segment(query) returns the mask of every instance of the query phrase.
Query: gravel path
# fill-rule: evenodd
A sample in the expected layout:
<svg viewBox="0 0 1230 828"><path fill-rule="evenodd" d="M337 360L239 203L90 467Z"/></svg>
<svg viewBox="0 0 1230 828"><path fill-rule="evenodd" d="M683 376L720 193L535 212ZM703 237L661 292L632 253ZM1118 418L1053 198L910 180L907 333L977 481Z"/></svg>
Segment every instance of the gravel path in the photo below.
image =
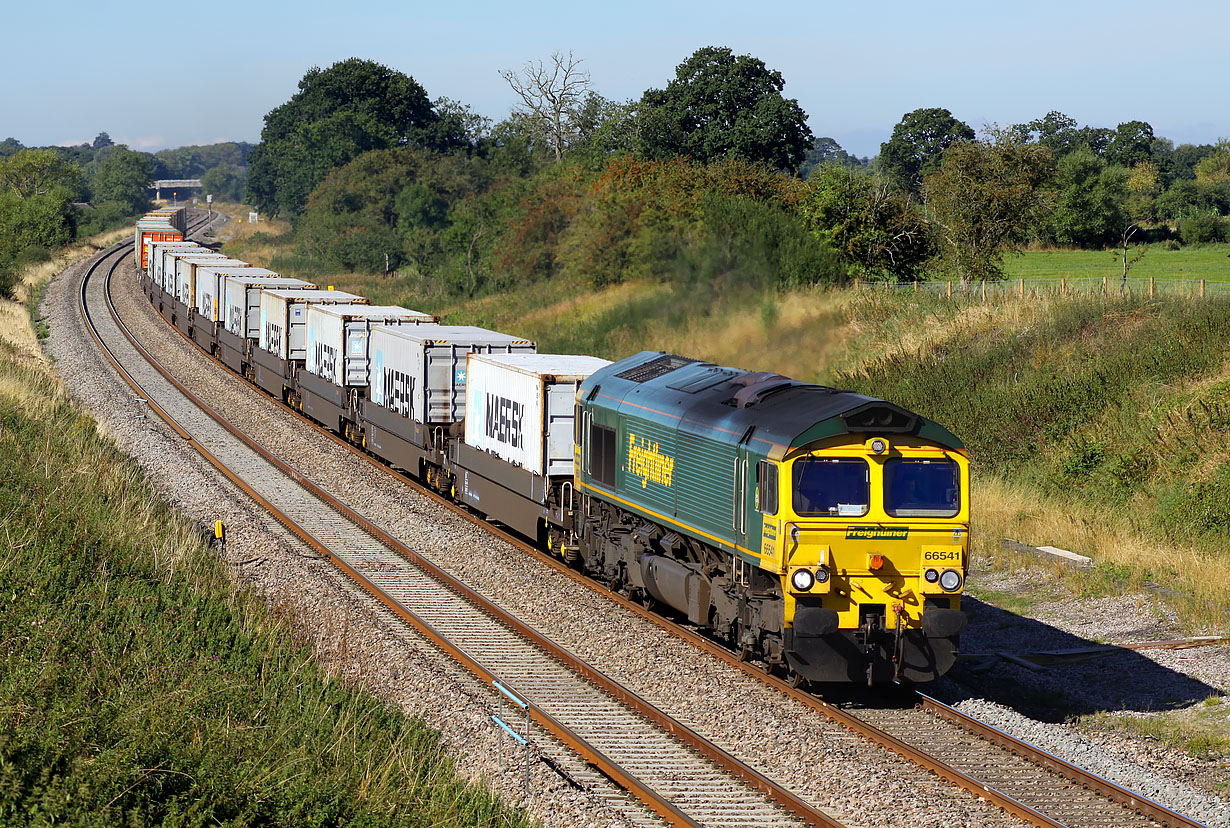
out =
<svg viewBox="0 0 1230 828"><path fill-rule="evenodd" d="M365 515L522 618L766 774L781 781L851 825L980 826L1020 824L991 806L880 750L642 620L461 520L291 418L281 407L216 365L174 333L141 296L129 267L117 286L117 305L137 333L193 389L208 395L222 412L293 465L307 470ZM48 292L43 312L53 331L49 347L75 394L139 460L176 506L206 526L219 517L229 524L227 556L238 573L292 613L332 670L361 681L408 710L424 715L465 760L462 769L517 800L518 788L496 770L489 694L429 647L356 596L354 589L326 564L311 559L299 542L238 494L189 448L145 414L82 342L69 278L60 278ZM539 765L525 805L550 824L616 824L619 819L602 796L585 796ZM1121 760L1128 776L1141 770Z"/></svg>

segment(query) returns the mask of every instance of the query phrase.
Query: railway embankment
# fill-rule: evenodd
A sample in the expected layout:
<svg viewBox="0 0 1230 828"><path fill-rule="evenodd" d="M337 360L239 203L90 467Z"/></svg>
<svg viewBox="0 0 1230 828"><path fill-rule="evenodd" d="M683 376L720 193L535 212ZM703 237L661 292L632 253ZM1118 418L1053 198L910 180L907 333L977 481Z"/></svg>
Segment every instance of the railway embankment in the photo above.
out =
<svg viewBox="0 0 1230 828"><path fill-rule="evenodd" d="M530 825L533 820L501 804L488 789L458 776L437 732L364 692L322 664L284 609L238 582L193 526L169 507L142 470L91 417L90 406L72 398L38 343L59 320L33 321L28 311L56 270L77 273L90 253L116 239L102 238L67 251L43 269L27 273L16 302L0 302L0 502L4 554L0 558L4 611L0 616L0 809L10 821L153 823L174 820L300 825L327 814L338 823L379 820L382 824Z"/></svg>

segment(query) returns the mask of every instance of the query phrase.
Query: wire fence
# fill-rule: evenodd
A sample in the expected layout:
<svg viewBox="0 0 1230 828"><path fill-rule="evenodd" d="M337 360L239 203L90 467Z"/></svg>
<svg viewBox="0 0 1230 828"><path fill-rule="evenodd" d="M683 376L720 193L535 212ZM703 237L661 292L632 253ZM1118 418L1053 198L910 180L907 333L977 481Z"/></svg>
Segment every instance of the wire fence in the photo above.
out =
<svg viewBox="0 0 1230 828"><path fill-rule="evenodd" d="M1218 297L1230 297L1230 281L1199 279L1157 279L1153 277L1089 277L1024 278L989 281L973 281L875 282L855 280L853 285L856 290L875 291L911 292L967 299L1026 298L1030 296L1096 295L1173 296L1199 299Z"/></svg>

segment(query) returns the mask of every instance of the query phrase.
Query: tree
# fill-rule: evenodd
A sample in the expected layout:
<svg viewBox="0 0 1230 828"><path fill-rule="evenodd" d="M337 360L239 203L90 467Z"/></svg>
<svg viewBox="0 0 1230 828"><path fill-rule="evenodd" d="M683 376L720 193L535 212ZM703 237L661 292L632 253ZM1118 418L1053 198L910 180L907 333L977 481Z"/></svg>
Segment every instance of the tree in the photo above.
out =
<svg viewBox="0 0 1230 828"><path fill-rule="evenodd" d="M80 188L81 176L79 168L51 149L25 149L6 160L0 160L0 187L10 191L22 199L46 194L58 186L74 193Z"/></svg>
<svg viewBox="0 0 1230 828"><path fill-rule="evenodd" d="M807 180L808 196L799 207L807 227L839 253L852 274L864 278L917 279L932 251L926 223L910 197L882 178L842 165L831 163L819 166Z"/></svg>
<svg viewBox="0 0 1230 828"><path fill-rule="evenodd" d="M1085 146L1099 157L1104 156L1114 136L1114 132L1108 129L1085 126L1077 130L1074 140L1074 146Z"/></svg>
<svg viewBox="0 0 1230 828"><path fill-rule="evenodd" d="M807 178L816 170L824 165L835 164L853 168L867 166L869 160L855 157L846 152L837 141L830 137L820 137L813 140L812 146L805 155L804 161L799 170L800 177Z"/></svg>
<svg viewBox="0 0 1230 828"><path fill-rule="evenodd" d="M137 213L145 208L149 201L148 187L152 181L153 161L150 155L133 151L123 146L110 147L106 157L99 166L90 183L93 199L97 203L113 202L122 205L128 213Z"/></svg>
<svg viewBox="0 0 1230 828"><path fill-rule="evenodd" d="M14 137L9 137L0 142L0 159L7 158L12 156L25 149L24 145Z"/></svg>
<svg viewBox="0 0 1230 828"><path fill-rule="evenodd" d="M506 69L499 73L522 101L522 105L515 110L550 147L557 161L561 159L568 148L578 137L577 119L584 100L591 87L591 75L579 67L582 62L570 51L566 56L558 51L551 55L549 67L542 62L527 62L519 74Z"/></svg>
<svg viewBox="0 0 1230 828"><path fill-rule="evenodd" d="M1119 124L1114 132L1106 149L1105 156L1109 162L1130 168L1151 158L1154 135L1151 125L1142 121L1130 121Z"/></svg>
<svg viewBox="0 0 1230 828"><path fill-rule="evenodd" d="M213 195L218 199L238 202L243 200L245 187L246 173L245 168L229 164L221 164L206 171L200 178L203 190L207 194Z"/></svg>
<svg viewBox="0 0 1230 828"><path fill-rule="evenodd" d="M110 137L108 133L104 131L99 133L94 140L91 147L96 150L114 145L114 141Z"/></svg>
<svg viewBox="0 0 1230 828"><path fill-rule="evenodd" d="M293 98L266 115L260 143L249 156L248 197L258 209L270 213L300 214L312 190L331 171L369 150L408 145L454 150L462 144L461 136L441 121L422 87L411 77L374 62L351 58L323 70L314 67L305 74Z"/></svg>
<svg viewBox="0 0 1230 828"><path fill-rule="evenodd" d="M1077 120L1057 111L1050 111L1043 117L1014 128L1020 136L1026 140L1034 140L1051 150L1054 157L1059 158L1079 147L1078 137L1079 133Z"/></svg>
<svg viewBox="0 0 1230 828"><path fill-rule="evenodd" d="M924 108L907 113L895 127L889 140L882 144L877 167L899 186L916 193L924 176L937 169L944 151L956 142L974 141L975 131L964 123L954 118L949 110L941 108Z"/></svg>
<svg viewBox="0 0 1230 828"><path fill-rule="evenodd" d="M1000 278L1003 254L1018 250L1027 238L1030 225L1040 205L1040 187L1052 173L1053 161L1049 149L1023 141L1009 131L991 130L986 141L962 141L954 143L945 151L939 169L926 177L922 188L928 216L938 240L939 264L960 281Z"/></svg>
<svg viewBox="0 0 1230 828"><path fill-rule="evenodd" d="M780 72L769 70L762 61L749 55L734 55L731 49L723 47L703 47L676 68L676 77L663 89L647 89L640 101L641 146L645 155L659 160L686 155L703 164L726 156L770 164L774 169L797 170L811 144L812 135L797 100L782 97L785 82Z"/></svg>
<svg viewBox="0 0 1230 828"><path fill-rule="evenodd" d="M1213 151L1200 160L1194 167L1195 178L1198 185L1215 185L1230 182L1230 140L1222 139L1217 144Z"/></svg>
<svg viewBox="0 0 1230 828"><path fill-rule="evenodd" d="M1127 188L1127 171L1121 167L1109 165L1086 147L1082 147L1059 160L1054 181L1054 206L1048 221L1050 238L1058 244L1085 247L1099 247L1115 238L1124 223L1123 207Z"/></svg>

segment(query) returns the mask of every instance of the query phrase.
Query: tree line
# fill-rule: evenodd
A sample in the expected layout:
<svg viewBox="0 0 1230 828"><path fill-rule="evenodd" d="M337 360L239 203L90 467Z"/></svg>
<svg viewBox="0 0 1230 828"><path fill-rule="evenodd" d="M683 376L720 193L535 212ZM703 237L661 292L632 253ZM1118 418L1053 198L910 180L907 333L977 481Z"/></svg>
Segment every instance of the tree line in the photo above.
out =
<svg viewBox="0 0 1230 828"><path fill-rule="evenodd" d="M13 137L0 142L0 295L9 295L21 266L49 258L52 250L75 239L123 225L149 208L151 181L166 178L200 178L206 190L223 198L242 199L250 144L231 143L170 149L151 154L115 144L106 132L101 132L92 143L65 147L29 148Z"/></svg>
<svg viewBox="0 0 1230 828"><path fill-rule="evenodd" d="M473 293L529 280L566 277L601 285L636 277L701 279L714 284L796 285L849 279L997 278L1005 254L1031 244L1088 247L1114 246L1135 227L1142 238L1192 244L1225 240L1230 203L1230 144L1175 146L1142 121L1127 121L1113 130L1084 126L1058 111L1026 123L975 130L940 107L906 113L874 160L850 156L832 138L813 136L798 102L785 96L784 78L757 58L721 47L704 47L687 58L665 84L622 103L598 95L581 60L566 52L499 73L519 100L508 118L495 123L456 101L431 97L411 76L357 57L308 72L289 101L270 112L249 161L247 199L263 212L290 217L300 254L327 267L373 272L394 269L430 280L444 290Z"/></svg>

